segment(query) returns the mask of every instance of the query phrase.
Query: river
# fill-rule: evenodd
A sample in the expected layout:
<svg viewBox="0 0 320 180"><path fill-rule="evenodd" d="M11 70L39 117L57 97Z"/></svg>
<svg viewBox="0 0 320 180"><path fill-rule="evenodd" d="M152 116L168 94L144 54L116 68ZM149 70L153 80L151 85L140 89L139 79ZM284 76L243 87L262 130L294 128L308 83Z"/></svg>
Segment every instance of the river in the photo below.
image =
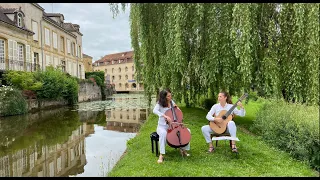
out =
<svg viewBox="0 0 320 180"><path fill-rule="evenodd" d="M127 141L135 136L141 126L147 118L151 111L148 107L146 98L140 94L116 94L103 101L96 101L80 103L72 107L65 107L17 116L0 117L0 177L97 177L105 176L114 166L126 150L126 145Z"/></svg>

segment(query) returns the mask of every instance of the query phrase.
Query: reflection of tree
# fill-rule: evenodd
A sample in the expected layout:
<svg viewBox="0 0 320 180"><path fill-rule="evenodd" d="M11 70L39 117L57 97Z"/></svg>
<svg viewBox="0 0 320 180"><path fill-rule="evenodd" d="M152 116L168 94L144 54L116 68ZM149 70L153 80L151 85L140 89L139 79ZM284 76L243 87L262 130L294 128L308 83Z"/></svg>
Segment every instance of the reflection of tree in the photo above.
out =
<svg viewBox="0 0 320 180"><path fill-rule="evenodd" d="M47 114L42 113L39 117L42 120L31 123L32 119L28 119L28 117L25 117L13 122L13 124L7 119L5 119L6 126L5 124L6 129L0 128L3 130L1 138L1 152L5 152L9 150L14 153L15 150L25 148L34 143L40 143L44 145L51 145L67 141L72 131L76 129L80 124L78 114L76 111L56 111L52 115L48 110ZM6 137L13 139L11 143L5 146L6 141ZM23 126L19 126L20 123ZM15 128L18 128L18 132Z"/></svg>
<svg viewBox="0 0 320 180"><path fill-rule="evenodd" d="M10 122L25 122L25 125L20 130L20 134L15 131L11 137L16 140L5 146L3 142L4 138L1 139L1 143L0 162L0 176L64 176L75 175L84 172L84 165L86 164L85 151L85 137L94 132L93 125L89 125L85 123L80 122L78 112L74 111L56 111L53 114L52 111L40 114L42 120L31 123L35 119L27 119L31 117L26 117L17 121L1 121L1 129L4 134L10 135L11 128L18 127L16 123L10 124ZM3 127L8 127L8 129L3 129Z"/></svg>

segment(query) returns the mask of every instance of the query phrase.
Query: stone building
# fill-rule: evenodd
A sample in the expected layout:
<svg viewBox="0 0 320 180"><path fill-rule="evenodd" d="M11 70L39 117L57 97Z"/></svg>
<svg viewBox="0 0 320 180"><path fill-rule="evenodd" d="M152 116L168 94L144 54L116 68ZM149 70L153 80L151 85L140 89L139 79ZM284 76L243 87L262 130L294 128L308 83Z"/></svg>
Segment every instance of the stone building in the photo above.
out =
<svg viewBox="0 0 320 180"><path fill-rule="evenodd" d="M89 56L90 55L83 54L83 61L85 72L91 72L93 71L92 62L93 57Z"/></svg>
<svg viewBox="0 0 320 180"><path fill-rule="evenodd" d="M80 31L80 26L69 22L64 22L64 15L59 13L46 13L44 9L37 3L0 3L0 71L3 72L7 70L34 71L38 69L45 70L47 66L51 65L55 67L59 67L63 71L84 80L84 68L82 52L82 38L83 34Z"/></svg>
<svg viewBox="0 0 320 180"><path fill-rule="evenodd" d="M116 92L134 92L143 91L144 87L142 82L137 82L135 79L135 68L133 60L133 51L127 51L129 52L124 52L112 54L107 55L93 63L93 71L103 71L105 72L105 76L106 84L110 84L115 87L114 88Z"/></svg>

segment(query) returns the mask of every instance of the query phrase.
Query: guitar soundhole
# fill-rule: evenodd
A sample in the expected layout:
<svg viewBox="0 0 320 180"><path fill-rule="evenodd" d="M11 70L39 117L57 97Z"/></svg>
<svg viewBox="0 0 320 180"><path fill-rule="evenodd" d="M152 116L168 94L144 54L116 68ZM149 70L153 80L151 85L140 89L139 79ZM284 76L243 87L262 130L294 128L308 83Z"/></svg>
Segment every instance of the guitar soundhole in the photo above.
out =
<svg viewBox="0 0 320 180"><path fill-rule="evenodd" d="M227 117L226 116L222 116L222 118L224 121Z"/></svg>

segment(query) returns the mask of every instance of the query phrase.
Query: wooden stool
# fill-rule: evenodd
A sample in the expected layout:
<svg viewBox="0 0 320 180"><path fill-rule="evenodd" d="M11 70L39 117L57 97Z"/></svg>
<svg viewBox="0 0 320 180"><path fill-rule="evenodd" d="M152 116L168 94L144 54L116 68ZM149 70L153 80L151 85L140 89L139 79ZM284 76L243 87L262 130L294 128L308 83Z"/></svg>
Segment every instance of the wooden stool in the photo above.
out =
<svg viewBox="0 0 320 180"><path fill-rule="evenodd" d="M159 152L158 148L159 134L158 136L157 132L152 132L150 135L152 149L152 153L154 153L154 144L155 142L156 150L156 156L158 156Z"/></svg>

